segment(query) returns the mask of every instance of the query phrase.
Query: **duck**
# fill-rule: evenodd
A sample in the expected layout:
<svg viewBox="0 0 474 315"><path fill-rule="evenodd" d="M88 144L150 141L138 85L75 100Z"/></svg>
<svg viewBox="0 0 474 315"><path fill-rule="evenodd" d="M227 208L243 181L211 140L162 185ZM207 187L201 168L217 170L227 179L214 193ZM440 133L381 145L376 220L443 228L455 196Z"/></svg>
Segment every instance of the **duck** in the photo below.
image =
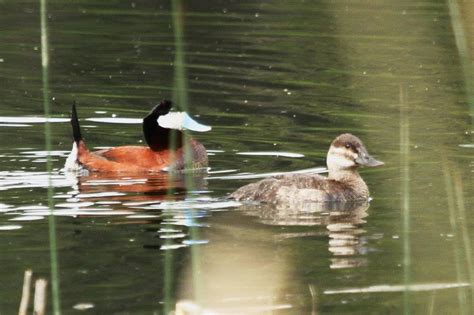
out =
<svg viewBox="0 0 474 315"><path fill-rule="evenodd" d="M300 206L310 203L331 202L348 202L369 200L369 188L358 172L359 166L370 167L378 167L385 164L371 156L360 139L352 134L346 133L338 136L333 140L328 151L326 162L328 171L327 177L316 174L287 174L266 178L254 183L247 184L230 194L229 198L239 201L248 201L279 205Z"/></svg>
<svg viewBox="0 0 474 315"><path fill-rule="evenodd" d="M158 105L154 106L147 116L143 118L142 125L143 133L147 146L132 145L113 147L105 150L91 151L82 137L75 101L72 106L71 117L71 123L73 134L73 147L65 163L64 171L73 171L84 170L88 172L107 173L149 173L183 171L185 167L194 170L206 170L208 165L208 158L206 149L200 142L184 134L183 129L201 132L209 131L212 127L195 122L186 112L171 112L172 102L168 100L162 100ZM190 149L190 163L186 163L185 152L185 146ZM175 145L171 146L174 139Z"/></svg>

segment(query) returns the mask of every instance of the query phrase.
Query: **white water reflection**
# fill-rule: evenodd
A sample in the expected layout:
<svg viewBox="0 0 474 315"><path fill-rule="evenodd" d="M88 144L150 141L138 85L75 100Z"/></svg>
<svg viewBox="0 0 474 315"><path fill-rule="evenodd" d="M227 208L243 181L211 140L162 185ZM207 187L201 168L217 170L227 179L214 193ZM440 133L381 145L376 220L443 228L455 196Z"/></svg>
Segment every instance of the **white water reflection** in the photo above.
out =
<svg viewBox="0 0 474 315"><path fill-rule="evenodd" d="M73 208L77 208L93 206L95 204L92 202L71 202L69 203L59 203L55 205L56 207Z"/></svg>
<svg viewBox="0 0 474 315"><path fill-rule="evenodd" d="M235 208L243 205L239 202L230 200L225 201L218 199L206 198L191 199L182 201L170 202L163 202L146 206L135 208L141 209L154 210L158 209L163 210L172 210L170 209L178 210L183 209L181 210L199 209L203 210L208 209L213 209L215 210L220 209L222 210L230 208Z"/></svg>
<svg viewBox="0 0 474 315"><path fill-rule="evenodd" d="M176 234L168 234L160 235L159 237L162 239L170 239L179 238L183 238L187 236L187 234L182 233L178 233Z"/></svg>
<svg viewBox="0 0 474 315"><path fill-rule="evenodd" d="M293 309L293 305L289 304L282 304L262 305L247 306L221 307L209 309L201 306L195 302L190 300L180 300L176 304L175 314L195 314L206 315L229 314L273 314L274 311ZM228 299L224 299L224 302L239 302L244 303L248 302L249 298L240 298L236 298ZM270 297L266 297L263 302L272 300L272 298Z"/></svg>
<svg viewBox="0 0 474 315"><path fill-rule="evenodd" d="M40 151L27 151L21 152L22 156L25 157L35 158L40 157L47 157L49 156L54 157L52 156L59 157L66 157L69 153L69 151L59 150L48 151L44 151L38 150Z"/></svg>
<svg viewBox="0 0 474 315"><path fill-rule="evenodd" d="M367 287L357 288L353 288L333 290L325 290L324 294L330 295L335 294L346 294L369 293L377 293L396 292L413 291L411 292L430 291L448 289L456 288L469 287L470 283L461 282L463 283L438 283L420 284L398 285L376 285Z"/></svg>
<svg viewBox="0 0 474 315"><path fill-rule="evenodd" d="M81 302L83 303L79 303L73 306L73 309L81 311L85 311L93 308L96 306L92 303L85 303Z"/></svg>
<svg viewBox="0 0 474 315"><path fill-rule="evenodd" d="M134 214L126 216L126 218L137 219L144 219L159 218L160 216L161 215L145 214Z"/></svg>
<svg viewBox="0 0 474 315"><path fill-rule="evenodd" d="M2 123L1 122L0 127L16 127L14 128L19 127L31 127L31 125L25 124L14 124Z"/></svg>
<svg viewBox="0 0 474 315"><path fill-rule="evenodd" d="M51 215L58 216L74 217L83 216L122 216L134 214L134 211L120 210L107 209L99 208L79 208L75 209L54 209L53 211L47 210L27 211L22 214L25 217L31 217L36 215L39 219L40 216L47 216ZM18 217L18 220L22 220L21 217Z"/></svg>
<svg viewBox="0 0 474 315"><path fill-rule="evenodd" d="M3 204L5 203L0 203L0 213L2 212L6 212L11 211L9 210L13 207L11 205Z"/></svg>
<svg viewBox="0 0 474 315"><path fill-rule="evenodd" d="M68 118L50 118L48 119L44 117L16 117L0 116L0 123L11 123L28 124L43 123L47 122L54 123L68 122L71 120Z"/></svg>
<svg viewBox="0 0 474 315"><path fill-rule="evenodd" d="M0 173L0 191L16 189L39 188L47 188L50 184L50 180L53 187L67 187L75 185L76 179L67 177L58 173L54 173L50 175L46 172L24 172L18 171L12 172L4 171Z"/></svg>
<svg viewBox="0 0 474 315"><path fill-rule="evenodd" d="M0 225L0 231L8 231L21 229L23 227L20 225Z"/></svg>
<svg viewBox="0 0 474 315"><path fill-rule="evenodd" d="M161 250L171 250L178 249L183 247L187 247L187 245L183 244L165 244L160 247Z"/></svg>
<svg viewBox="0 0 474 315"><path fill-rule="evenodd" d="M205 179L211 180L218 179L223 180L246 179L254 179L263 178L282 175L289 174L318 174L327 172L327 168L323 167L315 167L311 168L293 171L287 172L273 172L253 174L254 173L243 173L234 175L222 176L210 176Z"/></svg>
<svg viewBox="0 0 474 315"><path fill-rule="evenodd" d="M303 154L288 152L267 151L256 151L254 152L239 152L235 153L238 155L257 156L272 156L279 157L298 158L303 158L304 156Z"/></svg>
<svg viewBox="0 0 474 315"><path fill-rule="evenodd" d="M4 116L0 116L0 126L19 127L27 127L32 125L27 124L38 124L47 122L54 123L61 123L70 122L70 118L54 118L36 117ZM98 122L102 123L123 124L141 124L144 120L140 118L131 118L109 117L92 117L90 118L85 118L86 121Z"/></svg>
<svg viewBox="0 0 474 315"><path fill-rule="evenodd" d="M27 214L20 216L9 219L9 221L33 221L40 220L44 219L44 216L36 215L25 215Z"/></svg>
<svg viewBox="0 0 474 315"><path fill-rule="evenodd" d="M133 118L129 118L109 117L95 117L91 118L87 118L84 120L88 121L104 123L119 124L141 124L143 123L143 119Z"/></svg>
<svg viewBox="0 0 474 315"><path fill-rule="evenodd" d="M211 168L209 171L208 169L208 174L218 174L233 173L239 171L236 169L229 169L213 171Z"/></svg>

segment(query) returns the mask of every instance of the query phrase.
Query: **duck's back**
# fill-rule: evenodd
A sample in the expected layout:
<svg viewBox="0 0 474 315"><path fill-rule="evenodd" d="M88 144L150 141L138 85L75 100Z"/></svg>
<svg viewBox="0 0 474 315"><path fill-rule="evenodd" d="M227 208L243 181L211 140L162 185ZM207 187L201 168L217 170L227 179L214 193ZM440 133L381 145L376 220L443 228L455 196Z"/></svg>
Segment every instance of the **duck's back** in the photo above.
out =
<svg viewBox="0 0 474 315"><path fill-rule="evenodd" d="M338 183L316 174L287 174L264 179L260 181L243 186L229 196L240 201L256 201L275 204L292 203L293 200L298 200L301 202L318 202L331 200L336 189L342 189Z"/></svg>

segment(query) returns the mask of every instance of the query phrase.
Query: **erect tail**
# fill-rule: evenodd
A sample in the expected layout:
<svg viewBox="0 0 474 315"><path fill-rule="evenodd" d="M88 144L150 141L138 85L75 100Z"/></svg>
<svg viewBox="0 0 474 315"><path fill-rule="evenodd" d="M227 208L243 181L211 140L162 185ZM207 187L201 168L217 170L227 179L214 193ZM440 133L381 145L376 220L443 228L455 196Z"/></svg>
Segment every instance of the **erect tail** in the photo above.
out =
<svg viewBox="0 0 474 315"><path fill-rule="evenodd" d="M72 149L66 160L64 167L64 171L71 172L76 172L82 170L81 165L78 158L79 152L81 149L80 143L82 139L79 122L78 120L75 100L72 105L71 116L71 124L72 126L74 143L73 144ZM81 145L84 147L84 144Z"/></svg>
<svg viewBox="0 0 474 315"><path fill-rule="evenodd" d="M79 122L76 109L76 102L74 101L72 105L71 119L71 123L73 132L73 138L75 143L78 144L82 139Z"/></svg>

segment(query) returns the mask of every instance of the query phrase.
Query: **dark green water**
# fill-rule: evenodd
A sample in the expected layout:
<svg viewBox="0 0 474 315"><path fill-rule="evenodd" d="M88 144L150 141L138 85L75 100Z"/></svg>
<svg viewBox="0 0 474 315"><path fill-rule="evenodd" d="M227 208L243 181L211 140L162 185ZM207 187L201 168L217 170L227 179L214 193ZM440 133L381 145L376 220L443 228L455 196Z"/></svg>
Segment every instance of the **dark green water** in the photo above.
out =
<svg viewBox="0 0 474 315"><path fill-rule="evenodd" d="M196 300L210 309L233 314L397 313L472 314L474 273L471 236L474 231L472 174L474 165L468 83L457 50L448 7L444 1L318 1L187 1L184 7L185 44L189 93L189 111L214 128L210 133L193 135L209 149L211 171L237 171L209 176L289 171L324 165L327 148L335 135L351 131L363 140L371 153L387 163L384 168L361 171L374 197L369 207L337 212L282 213L258 208L221 208L216 200L251 180L194 178L194 197L200 197L199 203L158 205L166 195L166 178L154 177L113 178L95 177L67 178L59 172L72 143L68 118L71 102L76 99L85 137L90 147L141 144L141 125L90 121L86 118L142 118L159 99L173 97L174 41L170 3L163 1L51 1L48 5L51 54L50 83L53 116L65 120L52 123L54 206L62 214L56 217L61 308L63 313L79 313L73 307L80 303L93 303L92 314L160 314L180 299ZM43 114L39 4L35 1L0 1L0 227L16 225L18 229L0 231L0 314L13 314L18 310L24 269L32 268L35 275L51 279L47 212L47 178L44 145L44 123L31 123L24 118ZM305 154L303 158L239 155L237 152L281 151ZM337 291L382 285L371 292L342 293ZM463 285L459 288L439 289L437 284ZM404 173L402 165L408 159L408 171ZM186 196L178 192L174 199L181 200Z"/></svg>

